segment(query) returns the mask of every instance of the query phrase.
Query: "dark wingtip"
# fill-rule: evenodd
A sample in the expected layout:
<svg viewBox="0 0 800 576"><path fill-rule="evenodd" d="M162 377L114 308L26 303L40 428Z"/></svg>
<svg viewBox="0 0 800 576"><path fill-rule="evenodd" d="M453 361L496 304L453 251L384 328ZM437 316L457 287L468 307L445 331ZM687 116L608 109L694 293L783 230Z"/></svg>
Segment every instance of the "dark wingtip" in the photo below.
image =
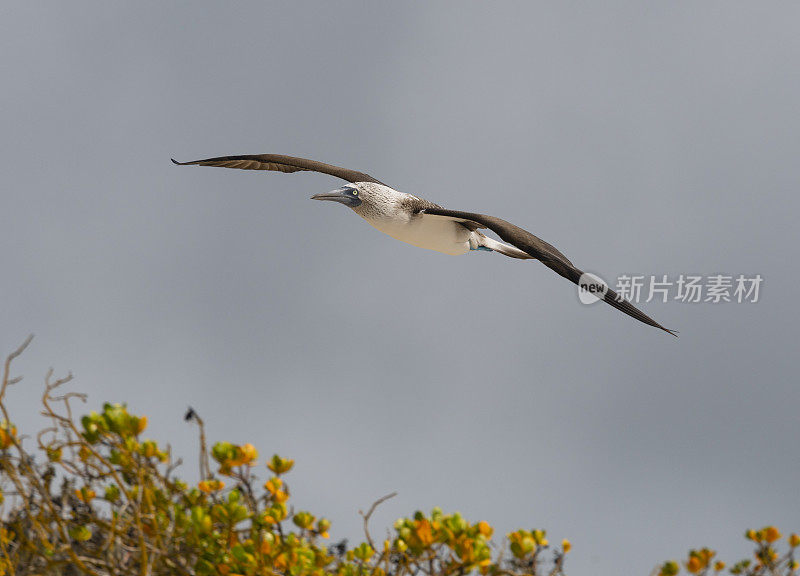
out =
<svg viewBox="0 0 800 576"><path fill-rule="evenodd" d="M171 160L174 164L178 165L182 165L182 163L175 160L176 159L171 158Z"/></svg>
<svg viewBox="0 0 800 576"><path fill-rule="evenodd" d="M621 297L613 290L608 288L603 300L612 307L638 320L643 323L662 330L678 338L678 331L666 328L642 312L627 300ZM577 270L575 272L581 272Z"/></svg>

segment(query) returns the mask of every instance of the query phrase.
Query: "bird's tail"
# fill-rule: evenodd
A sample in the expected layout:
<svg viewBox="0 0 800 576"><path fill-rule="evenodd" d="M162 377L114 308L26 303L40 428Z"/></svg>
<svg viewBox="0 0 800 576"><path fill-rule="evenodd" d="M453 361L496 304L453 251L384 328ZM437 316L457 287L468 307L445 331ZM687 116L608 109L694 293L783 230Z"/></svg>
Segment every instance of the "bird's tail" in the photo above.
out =
<svg viewBox="0 0 800 576"><path fill-rule="evenodd" d="M483 248L500 253L513 258L522 259L533 259L533 257L527 253L511 245L490 238L479 232L473 232L473 238L477 247L472 249L479 249Z"/></svg>

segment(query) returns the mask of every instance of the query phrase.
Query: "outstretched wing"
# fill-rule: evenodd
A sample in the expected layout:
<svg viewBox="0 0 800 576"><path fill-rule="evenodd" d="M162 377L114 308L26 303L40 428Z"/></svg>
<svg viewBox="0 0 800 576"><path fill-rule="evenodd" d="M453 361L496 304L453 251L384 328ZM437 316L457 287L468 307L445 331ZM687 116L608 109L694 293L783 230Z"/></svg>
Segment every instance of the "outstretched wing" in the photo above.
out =
<svg viewBox="0 0 800 576"><path fill-rule="evenodd" d="M456 220L466 220L478 223L492 230L503 240L511 244L538 260L557 273L577 285L583 272L572 264L564 255L553 246L527 231L499 218L476 213L449 210L437 207L430 207L423 210L423 214L429 214L450 217ZM604 297L604 301L613 307L642 322L677 336L676 331L667 329L641 311L628 301L619 297L615 291L609 288Z"/></svg>
<svg viewBox="0 0 800 576"><path fill-rule="evenodd" d="M347 169L312 160L284 155L269 154L261 155L245 155L217 157L188 162L178 162L172 158L172 162L178 165L192 165L211 166L252 170L265 170L289 173L301 171L312 171L327 174L351 182L370 182L379 184L383 183L365 173Z"/></svg>

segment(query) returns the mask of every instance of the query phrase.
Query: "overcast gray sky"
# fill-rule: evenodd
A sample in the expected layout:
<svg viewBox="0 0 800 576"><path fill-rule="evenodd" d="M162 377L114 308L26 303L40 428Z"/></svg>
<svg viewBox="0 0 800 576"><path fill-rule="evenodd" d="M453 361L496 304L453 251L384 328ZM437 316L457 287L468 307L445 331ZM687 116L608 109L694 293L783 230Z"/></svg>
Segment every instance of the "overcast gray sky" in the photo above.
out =
<svg viewBox="0 0 800 576"><path fill-rule="evenodd" d="M705 544L730 557L749 554L742 532L769 523L797 531L800 506L797 255L800 172L800 6L796 2L399 3L5 2L0 10L1 348L5 355L33 331L37 337L15 370L26 377L8 400L19 426L31 433L40 424L37 405L46 368L76 374L75 389L90 393L89 409L117 400L150 417L150 434L186 457L185 476L195 478L196 431L181 420L189 403L206 419L212 439L254 443L264 456L277 451L298 461L290 480L296 504L333 519L333 537L360 537L359 509L392 490L400 493L373 516L376 532L406 514L436 505L493 523L500 532L539 526L575 544L566 567L575 574L646 574L658 562ZM396 188L459 209L503 216L554 244L577 265L612 280L621 274L760 274L764 279L758 304L648 303L642 309L681 335L677 340L603 305L582 306L572 285L543 266L480 251L456 258L412 247L380 234L342 206L308 200L341 184L328 176L174 167L168 160L267 152L299 155L365 171Z"/></svg>

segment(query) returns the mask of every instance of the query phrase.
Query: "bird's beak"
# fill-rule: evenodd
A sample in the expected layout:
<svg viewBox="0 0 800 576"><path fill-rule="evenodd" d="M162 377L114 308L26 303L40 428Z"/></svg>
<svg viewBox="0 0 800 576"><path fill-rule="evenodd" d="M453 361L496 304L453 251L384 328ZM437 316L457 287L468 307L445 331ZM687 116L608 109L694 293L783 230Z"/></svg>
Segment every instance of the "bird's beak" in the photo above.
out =
<svg viewBox="0 0 800 576"><path fill-rule="evenodd" d="M311 197L310 199L328 201L333 201L341 203L352 208L360 205L361 201L358 196L358 191L355 187L346 186L326 193L317 194Z"/></svg>

